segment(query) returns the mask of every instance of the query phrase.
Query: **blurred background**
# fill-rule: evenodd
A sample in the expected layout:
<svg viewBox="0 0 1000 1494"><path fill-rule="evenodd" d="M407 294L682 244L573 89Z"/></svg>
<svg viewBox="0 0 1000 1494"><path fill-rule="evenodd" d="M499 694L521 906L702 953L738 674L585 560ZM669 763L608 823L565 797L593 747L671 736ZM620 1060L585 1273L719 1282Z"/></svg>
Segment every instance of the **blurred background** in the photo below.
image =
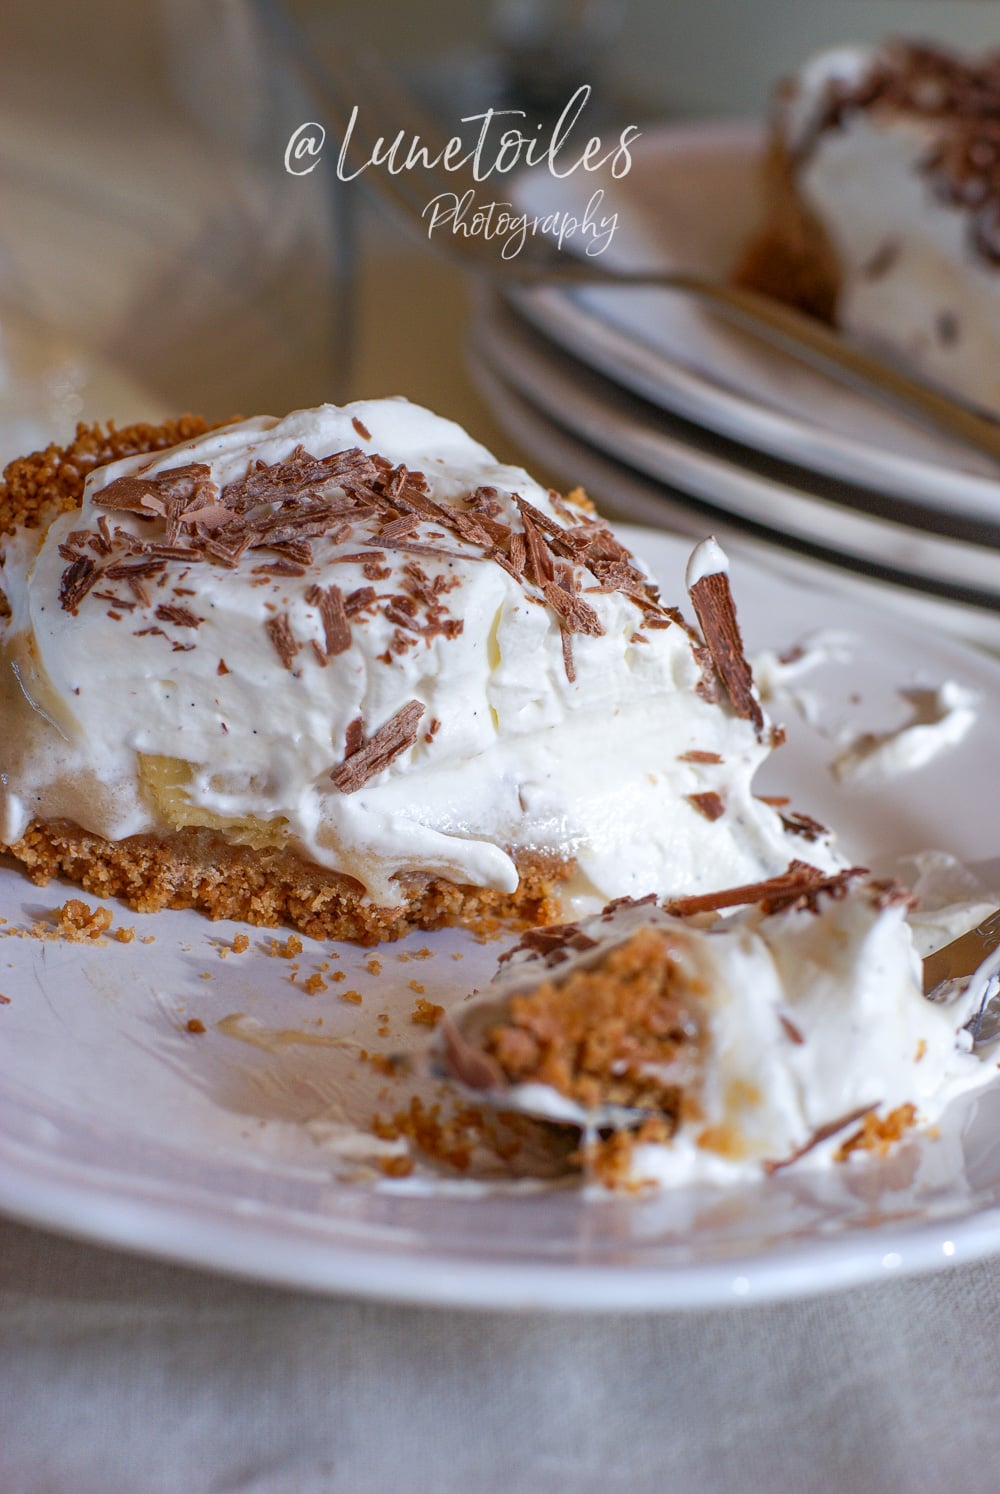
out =
<svg viewBox="0 0 1000 1494"><path fill-rule="evenodd" d="M215 415L284 409L329 398L401 391L471 424L488 440L500 437L462 370L466 306L458 274L397 228L359 189L338 192L331 169L292 179L281 167L289 129L317 111L294 68L261 29L252 0L97 0L86 8L61 0L6 0L0 30L0 442L3 456L70 429L76 416L112 413L120 420L185 407ZM344 43L377 46L446 117L478 98L536 95L540 109L579 79L593 83L605 116L641 120L703 115L763 115L773 80L822 44L894 34L935 37L954 47L975 49L1000 42L1000 7L993 0L447 0L288 0L286 8L320 58Z"/></svg>
<svg viewBox="0 0 1000 1494"><path fill-rule="evenodd" d="M484 53L496 53L541 32L565 36L574 26L612 33L597 55L617 96L630 110L656 115L753 115L765 108L774 77L797 66L810 51L847 41L873 41L895 34L933 38L961 50L1000 45L1000 7L995 0L595 0L412 0L367 0L364 5L307 0L290 0L289 10L323 37L334 38L339 27L378 46L404 67L454 68L459 71Z"/></svg>

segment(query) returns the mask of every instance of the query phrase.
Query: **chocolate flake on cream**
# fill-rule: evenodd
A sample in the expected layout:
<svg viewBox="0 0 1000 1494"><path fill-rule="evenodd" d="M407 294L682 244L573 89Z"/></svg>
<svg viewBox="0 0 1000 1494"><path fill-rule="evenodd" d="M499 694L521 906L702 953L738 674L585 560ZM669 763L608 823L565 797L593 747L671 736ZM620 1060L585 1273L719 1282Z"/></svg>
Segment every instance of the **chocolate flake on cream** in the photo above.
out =
<svg viewBox="0 0 1000 1494"><path fill-rule="evenodd" d="M725 812L725 802L717 792L710 791L687 795L688 800L697 811L710 821L718 820Z"/></svg>
<svg viewBox="0 0 1000 1494"><path fill-rule="evenodd" d="M307 593L306 600L317 607L324 630L325 652L328 657L342 653L351 645L351 632L342 591L335 585L324 588L314 584Z"/></svg>
<svg viewBox="0 0 1000 1494"><path fill-rule="evenodd" d="M795 905L814 906L816 894L826 891L835 896L844 893L852 880L867 873L865 868L854 867L830 874L804 862L793 860L785 872L759 882L702 894L697 894L669 901L664 904L665 912L682 917L757 903L766 915Z"/></svg>
<svg viewBox="0 0 1000 1494"><path fill-rule="evenodd" d="M267 620L264 625L285 668L290 670L300 645L293 634L287 613L282 613L277 616Z"/></svg>
<svg viewBox="0 0 1000 1494"><path fill-rule="evenodd" d="M368 741L351 753L330 775L335 787L343 793L352 793L362 788L402 753L414 745L418 736L418 724L425 711L425 706L417 700L411 700L391 717Z"/></svg>
<svg viewBox="0 0 1000 1494"><path fill-rule="evenodd" d="M752 722L760 739L764 724L763 712L754 692L752 673L744 653L728 576L724 571L703 575L690 587L690 596L716 671L724 686L737 715Z"/></svg>
<svg viewBox="0 0 1000 1494"><path fill-rule="evenodd" d="M179 605L171 604L162 604L156 607L155 615L158 620L173 623L179 626L197 628L203 620L189 609Z"/></svg>

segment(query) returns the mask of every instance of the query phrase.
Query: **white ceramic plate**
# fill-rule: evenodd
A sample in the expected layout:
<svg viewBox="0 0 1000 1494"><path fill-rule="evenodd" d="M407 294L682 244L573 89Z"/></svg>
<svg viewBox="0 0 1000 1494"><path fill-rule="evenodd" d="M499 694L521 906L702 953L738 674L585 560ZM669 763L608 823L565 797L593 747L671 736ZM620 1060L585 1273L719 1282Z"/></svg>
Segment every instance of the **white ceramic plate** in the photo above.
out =
<svg viewBox="0 0 1000 1494"><path fill-rule="evenodd" d="M754 1300L824 1290L894 1272L942 1266L1000 1248L1000 1087L950 1111L938 1137L911 1141L889 1160L817 1174L791 1168L769 1181L733 1190L687 1189L653 1198L585 1197L571 1187L385 1179L344 1182L336 1148L341 1122L401 1104L401 1095L342 1039L385 1050L420 1042L427 1029L413 1026L414 982L445 1004L488 976L499 949L459 934L419 937L372 952L306 943L296 962L268 954L271 931L253 931L250 951L223 955L237 929L183 913L143 918L115 908L116 924L135 925L135 941L94 947L13 936L73 893L63 887L34 888L14 869L2 868L0 900L9 935L0 944L0 1134L0 1206L15 1216L93 1240L271 1282L393 1299L504 1308L647 1310ZM823 729L889 725L903 714L896 688L953 677L983 691L982 719L952 756L885 790L850 795L835 787L824 768L833 746L825 731L790 720L791 742L769 765L762 791L787 790L802 807L840 826L846 852L881 866L898 853L933 845L973 860L995 854L995 825L982 808L995 800L995 742L1000 734L1000 664L926 631L917 634L881 612L786 583L741 562L734 578L750 647L791 642L818 626L850 627L860 641L851 663L825 665L814 683L826 702ZM633 535L672 595L678 595L688 544L650 532ZM217 1024L236 1013L244 1040L233 1036ZM303 981L321 973L328 988L310 995ZM350 988L363 994L360 1007L338 998ZM205 1024L204 1034L185 1030L191 1017Z"/></svg>
<svg viewBox="0 0 1000 1494"><path fill-rule="evenodd" d="M710 503L741 521L753 523L787 539L816 547L862 569L883 568L916 585L929 584L995 606L1000 604L1000 553L990 545L941 536L893 519L882 518L784 481L772 462L761 463L762 471L712 449L715 438L679 423L597 375L542 340L496 301L482 307L474 335L474 346L497 373L548 416L600 449L643 473Z"/></svg>
<svg viewBox="0 0 1000 1494"><path fill-rule="evenodd" d="M549 288L509 293L520 311L553 340L602 372L665 408L743 443L813 470L925 505L931 514L1000 520L1000 474L993 463L835 383L722 322L681 295L660 290L590 288L570 292ZM699 123L649 127L635 149L632 170L618 181L581 172L556 180L546 172L528 172L515 183L518 201L528 213L546 215L561 210L581 217L592 192L603 188L602 216L618 212L618 227L604 258L622 268L681 267L724 279L760 218L758 168L763 135L757 126L737 123Z"/></svg>

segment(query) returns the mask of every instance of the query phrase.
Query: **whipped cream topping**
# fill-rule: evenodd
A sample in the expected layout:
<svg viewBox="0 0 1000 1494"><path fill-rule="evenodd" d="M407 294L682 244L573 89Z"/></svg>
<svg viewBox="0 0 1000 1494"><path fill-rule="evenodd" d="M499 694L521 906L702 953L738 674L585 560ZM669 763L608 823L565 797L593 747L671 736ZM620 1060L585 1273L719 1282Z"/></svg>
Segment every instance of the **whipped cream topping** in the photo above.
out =
<svg viewBox="0 0 1000 1494"><path fill-rule="evenodd" d="M576 860L567 908L577 912L619 895L704 890L782 871L793 856L830 865L829 848L788 835L776 811L754 798L750 784L769 742L706 685L705 651L606 527L496 459L457 426L399 398L245 420L166 451L122 460L89 476L82 509L57 518L41 542L28 531L7 545L2 582L13 608L5 642L8 722L0 836L12 843L34 817L69 819L112 840L174 824L210 824L237 840L287 846L358 881L379 904L399 903L398 876L422 873L509 891L518 883L513 852L530 849Z"/></svg>
<svg viewBox="0 0 1000 1494"><path fill-rule="evenodd" d="M970 128L970 111L947 116L947 99L961 81L961 64L914 49L838 48L816 56L802 68L779 102L778 128L796 164L796 183L801 197L827 233L839 261L842 279L836 320L848 333L900 357L931 379L984 408L1000 410L997 349L1000 344L1000 256L992 250L998 214L990 211L986 181L965 176L966 166L933 167L939 153L965 149L952 138L957 130ZM864 97L869 79L890 78L885 96ZM977 160L972 140L968 171ZM971 69L967 87L978 86Z"/></svg>
<svg viewBox="0 0 1000 1494"><path fill-rule="evenodd" d="M620 905L582 922L556 951L523 947L503 962L493 984L450 1015L472 1032L497 1019L514 996L528 996L543 981L561 982L576 971L600 965L611 950L645 927L664 931L688 1006L705 1028L699 1054L686 1065L687 1103L671 1142L636 1145L631 1165L634 1179L672 1185L699 1181L730 1182L795 1160L807 1165L827 1164L866 1111L882 1116L903 1105L915 1105L917 1125L932 1122L952 1098L993 1078L995 1062L972 1052L964 1026L976 1002L963 998L949 1006L932 1003L922 995L921 968L907 920L909 898L895 886L854 880L767 914L755 905L702 928L651 903ZM512 1086L505 1099L540 1116L590 1127L594 1118L571 1099L538 1082Z"/></svg>
<svg viewBox="0 0 1000 1494"><path fill-rule="evenodd" d="M914 688L900 691L902 698L910 707L910 718L895 729L879 732L864 732L850 739L830 764L831 770L839 782L855 785L876 784L919 769L962 741L974 725L977 717L977 693L954 681L946 681L938 688Z"/></svg>
<svg viewBox="0 0 1000 1494"><path fill-rule="evenodd" d="M685 574L685 586L689 592L703 579L711 575L728 574L729 570L728 558L714 536L710 536L695 547L687 563Z"/></svg>

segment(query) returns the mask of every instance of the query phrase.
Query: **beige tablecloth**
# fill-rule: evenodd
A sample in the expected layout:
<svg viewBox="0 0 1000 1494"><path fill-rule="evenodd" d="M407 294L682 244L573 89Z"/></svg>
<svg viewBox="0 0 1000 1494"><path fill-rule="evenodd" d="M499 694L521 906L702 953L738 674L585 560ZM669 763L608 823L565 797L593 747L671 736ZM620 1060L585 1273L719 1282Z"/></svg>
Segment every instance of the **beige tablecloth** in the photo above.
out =
<svg viewBox="0 0 1000 1494"><path fill-rule="evenodd" d="M305 1296L144 1261L0 1222L0 1490L14 1494L221 1494L234 1490L266 1494L513 1494L675 1490L863 1494L986 1494L1000 1485L1000 1262L991 1262L798 1302L720 1311L625 1317L518 1315L408 1308Z"/></svg>

